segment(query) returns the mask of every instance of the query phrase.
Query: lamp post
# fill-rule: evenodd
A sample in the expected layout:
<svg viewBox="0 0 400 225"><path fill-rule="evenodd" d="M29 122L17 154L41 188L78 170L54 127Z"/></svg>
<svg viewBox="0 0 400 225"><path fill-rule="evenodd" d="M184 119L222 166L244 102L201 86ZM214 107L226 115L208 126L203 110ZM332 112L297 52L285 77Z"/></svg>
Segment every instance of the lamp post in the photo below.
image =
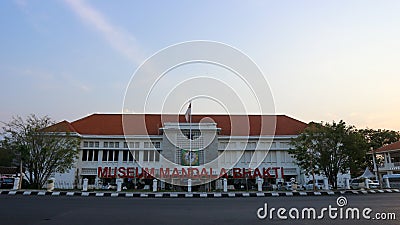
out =
<svg viewBox="0 0 400 225"><path fill-rule="evenodd" d="M377 160L376 156L376 152L374 148L372 146L371 149L373 153L373 161L374 167L376 170L376 178L378 181L380 185L381 190L383 187L383 185L380 179L379 172L379 167L376 162Z"/></svg>
<svg viewBox="0 0 400 225"><path fill-rule="evenodd" d="M308 149L307 151L309 154L311 158L310 163L311 168L312 172L313 184L313 188L314 192L316 190L315 179L315 174L313 161L314 159L314 153L312 149Z"/></svg>

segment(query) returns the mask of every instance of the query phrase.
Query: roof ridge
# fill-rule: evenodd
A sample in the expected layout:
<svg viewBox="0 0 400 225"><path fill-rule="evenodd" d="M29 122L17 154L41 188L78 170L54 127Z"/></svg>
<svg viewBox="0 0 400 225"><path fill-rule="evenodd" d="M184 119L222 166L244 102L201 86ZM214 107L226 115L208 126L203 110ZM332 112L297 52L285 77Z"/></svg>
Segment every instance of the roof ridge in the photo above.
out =
<svg viewBox="0 0 400 225"><path fill-rule="evenodd" d="M377 149L374 150L378 152L384 151L387 151L400 149L400 140L395 142L394 142L383 146ZM392 146L396 146L397 148L395 148L391 149ZM399 146L398 148L397 146L398 144Z"/></svg>

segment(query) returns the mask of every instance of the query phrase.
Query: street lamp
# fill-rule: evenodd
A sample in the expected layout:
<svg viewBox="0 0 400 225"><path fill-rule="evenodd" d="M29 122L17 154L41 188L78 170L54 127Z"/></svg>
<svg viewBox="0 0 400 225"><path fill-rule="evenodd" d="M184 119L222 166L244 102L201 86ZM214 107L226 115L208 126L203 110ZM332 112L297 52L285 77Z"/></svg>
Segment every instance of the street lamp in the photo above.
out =
<svg viewBox="0 0 400 225"><path fill-rule="evenodd" d="M383 187L383 185L380 179L379 173L379 169L377 163L376 164L377 159L376 156L376 152L374 148L373 147L369 148L372 150L373 154L373 159L374 167L376 170L376 178L378 181L380 185L381 190Z"/></svg>
<svg viewBox="0 0 400 225"><path fill-rule="evenodd" d="M310 164L312 172L313 184L313 188L314 192L316 190L315 179L315 174L313 162L314 158L314 153L312 149L308 149L307 152L310 156L311 157Z"/></svg>

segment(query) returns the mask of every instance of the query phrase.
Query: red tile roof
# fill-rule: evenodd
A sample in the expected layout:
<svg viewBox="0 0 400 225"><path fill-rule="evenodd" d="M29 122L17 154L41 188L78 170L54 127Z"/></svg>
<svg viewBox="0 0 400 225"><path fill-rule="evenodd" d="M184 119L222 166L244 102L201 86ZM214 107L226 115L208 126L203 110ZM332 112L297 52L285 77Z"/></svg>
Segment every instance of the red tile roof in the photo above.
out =
<svg viewBox="0 0 400 225"><path fill-rule="evenodd" d="M71 125L72 124L65 120L63 121L62 121L46 128L44 129L45 131L54 132L76 132L75 128Z"/></svg>
<svg viewBox="0 0 400 225"><path fill-rule="evenodd" d="M96 135L124 135L124 129L125 127L125 134L132 135L159 135L163 122L186 122L184 115L179 115L141 114L93 114L70 123L70 126L66 126L64 121L60 122L58 126L63 126L69 131L74 131L81 134ZM297 135L307 127L306 123L300 121L284 115L262 115L264 116L256 115L192 115L192 123L207 122L213 122L217 123L217 127L221 128L220 135L245 136L249 136L272 135L275 127L275 135ZM126 125L123 128L122 121L123 119ZM274 121L276 118L276 129Z"/></svg>
<svg viewBox="0 0 400 225"><path fill-rule="evenodd" d="M395 142L391 144L384 146L375 150L376 153L381 152L385 152L397 150L400 150L400 141L396 142Z"/></svg>

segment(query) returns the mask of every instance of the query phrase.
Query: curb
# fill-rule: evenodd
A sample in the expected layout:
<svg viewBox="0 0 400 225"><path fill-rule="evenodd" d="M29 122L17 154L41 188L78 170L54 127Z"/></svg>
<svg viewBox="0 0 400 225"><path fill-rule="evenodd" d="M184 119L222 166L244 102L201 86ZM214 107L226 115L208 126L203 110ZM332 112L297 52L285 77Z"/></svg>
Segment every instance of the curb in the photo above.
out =
<svg viewBox="0 0 400 225"><path fill-rule="evenodd" d="M320 191L312 192L314 191L284 192L236 192L238 193L231 192L227 193L223 192L216 192L210 193L198 192L186 193L188 192L172 193L148 192L149 193L116 192L79 192L59 191L55 192L39 191L26 191L18 190L20 191L6 190L0 191L0 195L17 196L15 195L30 196L66 196L73 197L71 196L92 197L114 197L137 198L224 198L245 197L243 198L252 197L280 197L303 196L322 196L345 195L363 195L368 194L391 193L400 193L400 189L378 189L376 190L353 190L331 191Z"/></svg>

